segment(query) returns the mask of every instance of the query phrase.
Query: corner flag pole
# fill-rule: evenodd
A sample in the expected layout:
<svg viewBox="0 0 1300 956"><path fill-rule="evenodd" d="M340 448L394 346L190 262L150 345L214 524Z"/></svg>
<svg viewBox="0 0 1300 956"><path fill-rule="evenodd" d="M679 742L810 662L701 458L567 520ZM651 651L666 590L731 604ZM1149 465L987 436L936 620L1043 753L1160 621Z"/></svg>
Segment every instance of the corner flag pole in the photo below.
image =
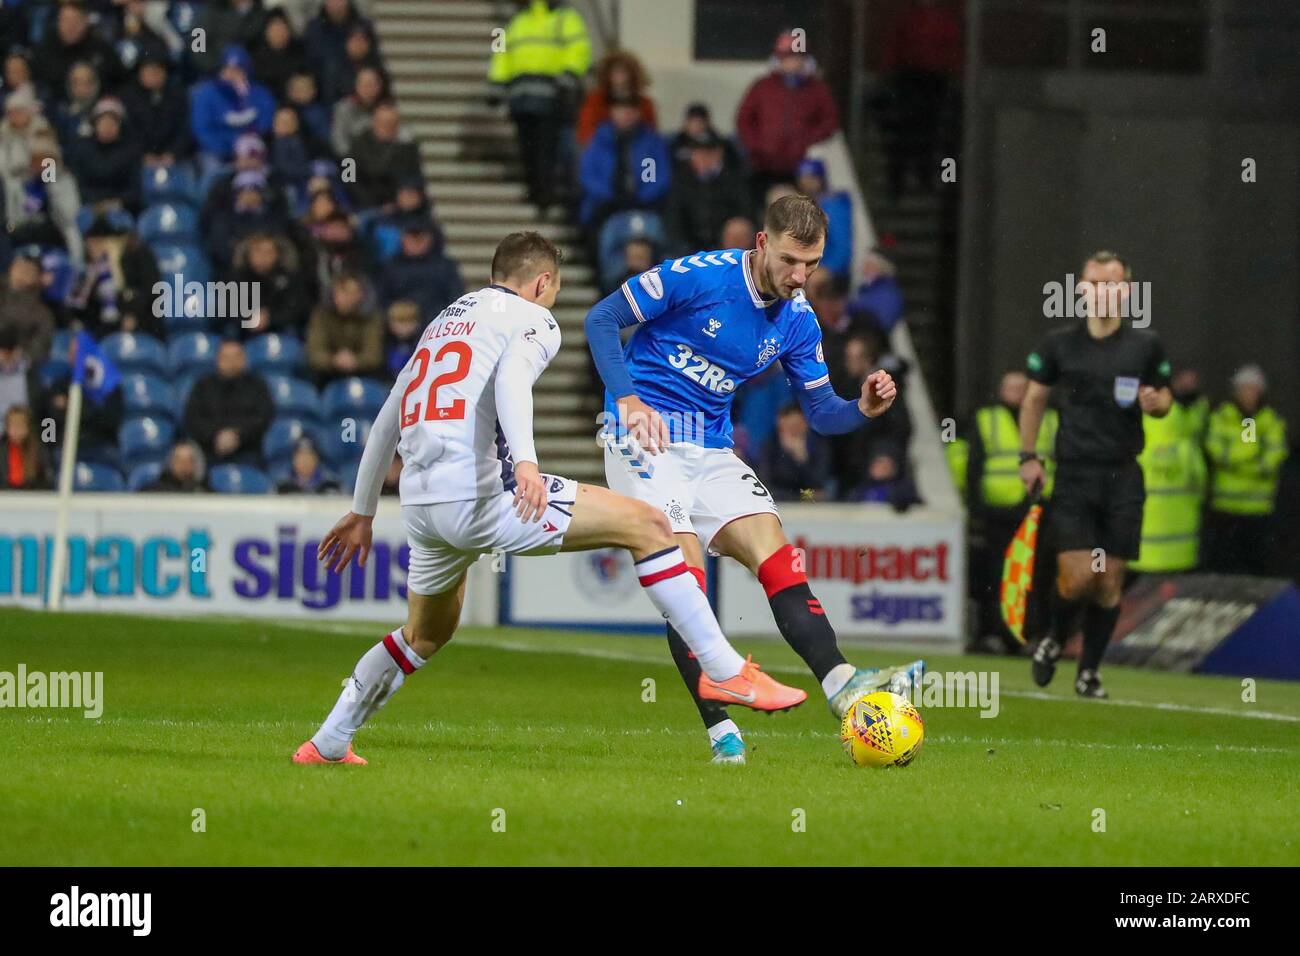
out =
<svg viewBox="0 0 1300 956"><path fill-rule="evenodd" d="M67 555L67 530L77 455L82 404L82 384L74 380L69 387L65 423L64 447L60 467L57 513L50 572L46 590L46 606L49 611L60 611L66 575Z"/></svg>

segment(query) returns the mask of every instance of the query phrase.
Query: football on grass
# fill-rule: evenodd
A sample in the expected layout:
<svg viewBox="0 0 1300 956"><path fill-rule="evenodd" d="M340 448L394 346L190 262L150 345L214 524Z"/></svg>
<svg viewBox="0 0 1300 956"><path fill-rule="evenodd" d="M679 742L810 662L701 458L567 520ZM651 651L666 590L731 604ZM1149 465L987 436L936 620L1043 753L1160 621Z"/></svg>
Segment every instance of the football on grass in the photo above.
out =
<svg viewBox="0 0 1300 956"><path fill-rule="evenodd" d="M841 726L841 738L845 751L857 766L874 767L905 766L914 758L924 740L924 723L916 708L906 698L886 691L865 695L854 702L845 713Z"/></svg>

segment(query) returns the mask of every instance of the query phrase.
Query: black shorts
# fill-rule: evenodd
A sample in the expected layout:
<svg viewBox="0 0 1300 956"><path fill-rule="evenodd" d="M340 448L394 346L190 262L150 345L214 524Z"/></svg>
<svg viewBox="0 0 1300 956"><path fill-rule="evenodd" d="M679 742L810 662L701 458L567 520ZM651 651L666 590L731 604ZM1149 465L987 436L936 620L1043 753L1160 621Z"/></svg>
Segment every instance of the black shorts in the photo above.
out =
<svg viewBox="0 0 1300 956"><path fill-rule="evenodd" d="M1143 474L1139 465L1134 461L1116 464L1059 463L1049 509L1050 538L1056 551L1103 549L1106 554L1126 560L1135 560L1139 554L1145 494Z"/></svg>

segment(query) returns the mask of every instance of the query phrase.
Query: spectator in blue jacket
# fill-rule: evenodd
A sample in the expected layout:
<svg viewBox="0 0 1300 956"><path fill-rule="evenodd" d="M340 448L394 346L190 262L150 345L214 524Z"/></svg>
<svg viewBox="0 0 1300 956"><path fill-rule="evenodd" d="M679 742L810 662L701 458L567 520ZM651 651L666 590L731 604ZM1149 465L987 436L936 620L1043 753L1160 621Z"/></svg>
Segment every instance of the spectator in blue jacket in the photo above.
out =
<svg viewBox="0 0 1300 956"><path fill-rule="evenodd" d="M464 290L456 263L446 257L436 241L437 232L431 218L426 214L417 213L410 216L402 225L400 252L383 266L379 288L381 304L386 308L398 301L411 301L419 307L423 324L429 322L446 306L463 294Z"/></svg>
<svg viewBox="0 0 1300 956"><path fill-rule="evenodd" d="M274 98L266 88L250 79L251 60L246 50L238 45L228 47L221 61L221 70L217 76L196 86L191 94L191 126L204 160L209 165L227 162L232 156L236 139L243 133L251 131L264 135L271 129L275 107Z"/></svg>
<svg viewBox="0 0 1300 956"><path fill-rule="evenodd" d="M796 173L799 191L815 199L828 217L828 230L821 267L837 275L847 277L851 269L853 253L852 245L854 228L852 202L847 192L830 190L825 164L821 159L807 158L798 165Z"/></svg>
<svg viewBox="0 0 1300 956"><path fill-rule="evenodd" d="M578 219L594 233L612 213L627 210L654 210L667 195L671 177L671 158L665 141L652 127L642 121L639 101L633 95L611 98L609 120L599 126L590 144L582 154L580 167L581 201Z"/></svg>
<svg viewBox="0 0 1300 956"><path fill-rule="evenodd" d="M871 250L865 258L863 273L864 280L845 309L852 320L869 319L887 336L901 319L904 305L902 293L895 276L895 265L876 250Z"/></svg>
<svg viewBox="0 0 1300 956"><path fill-rule="evenodd" d="M357 25L366 28L373 37L373 28L369 20L357 12L351 0L324 0L319 14L308 23L303 37L308 56L315 70L319 86L323 93L327 90L343 95L347 92L347 86L335 91L332 79L347 71L349 58L347 48L349 37ZM325 96L325 102L334 102L331 98Z"/></svg>

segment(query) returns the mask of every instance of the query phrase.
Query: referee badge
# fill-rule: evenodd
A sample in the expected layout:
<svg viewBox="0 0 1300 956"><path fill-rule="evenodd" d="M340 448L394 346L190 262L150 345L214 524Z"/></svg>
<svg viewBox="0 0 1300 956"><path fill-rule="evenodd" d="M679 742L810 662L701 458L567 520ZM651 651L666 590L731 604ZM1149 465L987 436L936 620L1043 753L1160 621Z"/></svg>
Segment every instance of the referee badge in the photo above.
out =
<svg viewBox="0 0 1300 956"><path fill-rule="evenodd" d="M1116 403L1121 407L1127 408L1133 405L1137 398L1139 389L1139 379L1132 377L1116 377L1114 384L1114 395Z"/></svg>

